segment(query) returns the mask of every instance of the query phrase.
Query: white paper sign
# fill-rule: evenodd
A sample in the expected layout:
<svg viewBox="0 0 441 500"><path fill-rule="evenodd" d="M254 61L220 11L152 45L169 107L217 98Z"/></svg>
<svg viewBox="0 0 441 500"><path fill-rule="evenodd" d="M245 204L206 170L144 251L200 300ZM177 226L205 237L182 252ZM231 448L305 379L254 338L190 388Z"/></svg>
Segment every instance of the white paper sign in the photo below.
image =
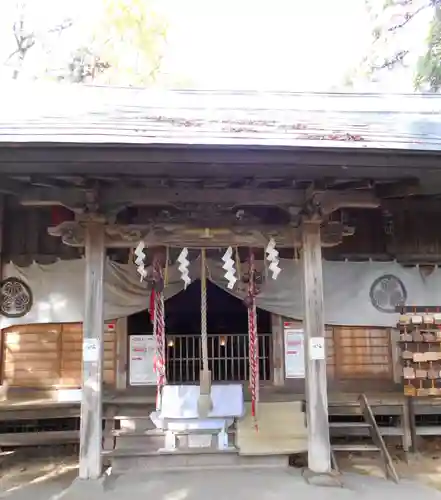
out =
<svg viewBox="0 0 441 500"><path fill-rule="evenodd" d="M309 358L312 360L325 360L325 337L311 337L309 340Z"/></svg>
<svg viewBox="0 0 441 500"><path fill-rule="evenodd" d="M83 340L83 361L86 362L94 362L98 361L99 353L99 344L97 339L87 339L87 338Z"/></svg>
<svg viewBox="0 0 441 500"><path fill-rule="evenodd" d="M294 328L293 329L289 323L285 323L284 326L285 350L285 378L305 378L304 350L304 333L303 329Z"/></svg>
<svg viewBox="0 0 441 500"><path fill-rule="evenodd" d="M154 335L130 335L129 352L129 356L130 385L133 386L156 385L156 374L154 368L155 348L156 350Z"/></svg>

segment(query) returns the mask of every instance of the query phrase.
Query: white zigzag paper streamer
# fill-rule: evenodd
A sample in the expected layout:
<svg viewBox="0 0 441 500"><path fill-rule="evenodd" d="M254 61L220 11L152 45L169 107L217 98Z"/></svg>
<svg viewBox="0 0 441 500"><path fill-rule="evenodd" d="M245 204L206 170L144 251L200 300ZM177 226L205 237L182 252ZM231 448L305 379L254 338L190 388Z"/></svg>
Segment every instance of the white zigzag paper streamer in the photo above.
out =
<svg viewBox="0 0 441 500"><path fill-rule="evenodd" d="M276 245L275 239L271 238L267 246L266 251L267 255L267 259L270 263L269 268L272 273L272 279L276 280L282 269L279 266L279 252L275 249Z"/></svg>
<svg viewBox="0 0 441 500"><path fill-rule="evenodd" d="M181 274L181 279L183 280L184 284L184 289L191 283L191 279L189 276L189 270L188 268L190 263L188 259L187 260L188 254L188 250L187 248L183 248L177 260L178 261L180 265L179 265L178 269Z"/></svg>
<svg viewBox="0 0 441 500"><path fill-rule="evenodd" d="M140 280L141 282L145 279L147 275L147 270L146 272L144 261L146 257L146 255L144 252L145 245L143 241L140 241L134 252L136 256L135 264L138 266L137 271L140 275Z"/></svg>
<svg viewBox="0 0 441 500"><path fill-rule="evenodd" d="M235 263L232 258L233 252L232 247L229 247L222 258L224 262L223 268L226 272L224 276L227 281L228 281L227 286L228 289L233 289L235 284L237 280L235 267Z"/></svg>

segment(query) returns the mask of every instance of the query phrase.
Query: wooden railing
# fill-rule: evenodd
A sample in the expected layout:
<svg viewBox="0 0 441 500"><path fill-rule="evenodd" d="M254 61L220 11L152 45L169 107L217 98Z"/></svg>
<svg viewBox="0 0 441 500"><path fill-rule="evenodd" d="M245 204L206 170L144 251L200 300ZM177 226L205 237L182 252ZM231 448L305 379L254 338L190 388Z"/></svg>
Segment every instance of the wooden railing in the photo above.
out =
<svg viewBox="0 0 441 500"><path fill-rule="evenodd" d="M245 381L249 379L248 334L226 334L222 335L208 334L208 345L209 367L212 373L212 381ZM166 363L167 371L167 378L170 383L193 383L198 382L201 368L201 339L200 334L175 335L167 333ZM258 334L259 342L259 365L260 381L271 381L271 334L267 333Z"/></svg>

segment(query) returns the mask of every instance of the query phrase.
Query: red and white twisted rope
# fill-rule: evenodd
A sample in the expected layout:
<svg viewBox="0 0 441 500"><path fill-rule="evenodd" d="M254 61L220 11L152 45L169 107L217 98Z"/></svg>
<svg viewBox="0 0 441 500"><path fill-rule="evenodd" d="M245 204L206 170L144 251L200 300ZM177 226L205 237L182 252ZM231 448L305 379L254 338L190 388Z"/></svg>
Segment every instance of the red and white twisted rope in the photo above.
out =
<svg viewBox="0 0 441 500"><path fill-rule="evenodd" d="M258 398L259 378L259 356L258 349L257 326L257 318L255 298L256 293L255 276L255 267L254 256L251 252L250 256L249 267L249 275L248 294L249 298L248 309L248 322L249 344L250 383L251 396L252 400L252 415L255 421L255 426L257 431L256 410L256 406Z"/></svg>
<svg viewBox="0 0 441 500"><path fill-rule="evenodd" d="M156 349L155 360L155 364L154 368L156 372L157 380L157 386L156 407L159 411L160 403L160 399L162 387L166 384L165 357L165 321L164 298L163 292L153 291L154 295L154 307L153 330L155 338ZM159 263L156 263L156 268L157 276L162 277L162 270Z"/></svg>

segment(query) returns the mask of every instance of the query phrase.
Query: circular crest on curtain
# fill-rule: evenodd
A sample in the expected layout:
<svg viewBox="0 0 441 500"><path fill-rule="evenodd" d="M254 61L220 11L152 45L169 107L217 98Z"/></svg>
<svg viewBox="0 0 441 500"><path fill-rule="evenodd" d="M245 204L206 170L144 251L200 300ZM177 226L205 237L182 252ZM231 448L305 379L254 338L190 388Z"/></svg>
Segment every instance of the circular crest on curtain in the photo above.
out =
<svg viewBox="0 0 441 500"><path fill-rule="evenodd" d="M25 282L18 278L14 277L10 277L0 282L0 314L9 318L17 318L25 316L32 309L33 297L31 289Z"/></svg>
<svg viewBox="0 0 441 500"><path fill-rule="evenodd" d="M396 313L396 308L405 305L407 298L407 291L402 281L397 277L391 274L387 274L377 278L372 284L370 290L370 297L372 305L380 312L389 313Z"/></svg>

